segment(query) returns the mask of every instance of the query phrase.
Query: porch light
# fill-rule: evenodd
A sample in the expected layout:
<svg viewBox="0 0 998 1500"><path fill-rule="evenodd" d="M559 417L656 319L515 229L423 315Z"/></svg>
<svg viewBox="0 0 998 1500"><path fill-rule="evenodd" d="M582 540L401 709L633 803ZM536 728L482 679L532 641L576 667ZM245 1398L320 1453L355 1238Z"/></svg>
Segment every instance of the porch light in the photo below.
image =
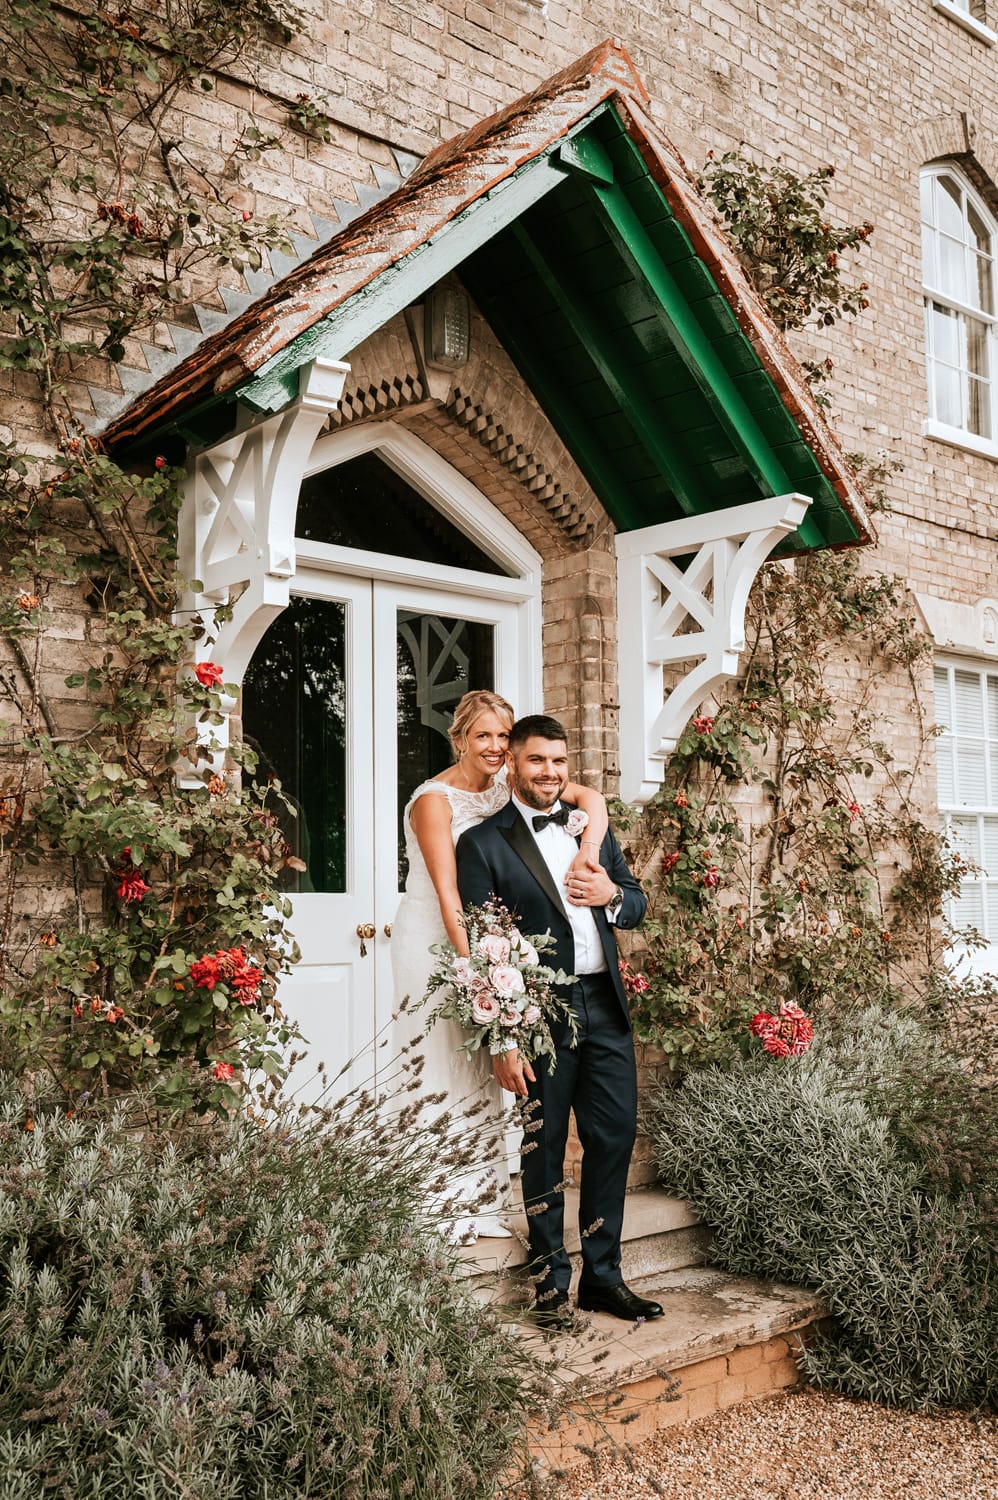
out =
<svg viewBox="0 0 998 1500"><path fill-rule="evenodd" d="M470 354L470 303L467 295L459 286L452 284L441 284L428 291L425 303L425 356L427 364L438 369L453 370L459 368L467 362Z"/></svg>

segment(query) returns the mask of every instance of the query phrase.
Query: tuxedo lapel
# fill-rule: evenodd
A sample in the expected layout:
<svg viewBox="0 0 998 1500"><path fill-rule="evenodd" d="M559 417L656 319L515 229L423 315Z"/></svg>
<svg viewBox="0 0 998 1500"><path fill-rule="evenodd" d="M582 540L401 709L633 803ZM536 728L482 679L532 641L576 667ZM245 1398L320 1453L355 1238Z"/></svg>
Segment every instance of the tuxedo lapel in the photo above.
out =
<svg viewBox="0 0 998 1500"><path fill-rule="evenodd" d="M498 830L526 866L556 909L567 919L567 915L559 892L534 838L520 813L514 808L514 819L506 826L500 826Z"/></svg>

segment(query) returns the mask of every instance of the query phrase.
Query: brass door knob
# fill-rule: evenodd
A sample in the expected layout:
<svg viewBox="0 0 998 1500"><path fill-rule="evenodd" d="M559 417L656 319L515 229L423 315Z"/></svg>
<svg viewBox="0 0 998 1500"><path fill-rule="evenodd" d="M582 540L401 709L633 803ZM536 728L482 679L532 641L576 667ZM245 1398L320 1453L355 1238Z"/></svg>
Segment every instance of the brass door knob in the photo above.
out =
<svg viewBox="0 0 998 1500"><path fill-rule="evenodd" d="M392 923L386 923L383 928L384 934L387 938L390 938L392 934Z"/></svg>
<svg viewBox="0 0 998 1500"><path fill-rule="evenodd" d="M360 957L367 956L366 940L373 939L376 934L376 926L372 923L359 923L356 928L356 933L360 941Z"/></svg>

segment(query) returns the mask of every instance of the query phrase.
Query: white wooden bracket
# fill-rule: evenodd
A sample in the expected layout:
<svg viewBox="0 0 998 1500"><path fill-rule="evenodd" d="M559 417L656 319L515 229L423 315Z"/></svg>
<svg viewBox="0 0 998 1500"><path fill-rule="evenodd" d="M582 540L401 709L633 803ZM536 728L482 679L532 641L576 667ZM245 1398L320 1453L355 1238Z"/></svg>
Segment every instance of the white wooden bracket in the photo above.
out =
<svg viewBox="0 0 998 1500"><path fill-rule="evenodd" d="M218 662L226 682L241 682L252 653L269 624L289 605L290 582L296 572L295 525L300 486L317 437L327 417L340 401L350 365L343 362L316 358L301 371L298 397L279 413L251 425L212 448L197 454L191 465L179 516L180 566L184 578L195 585L182 601L183 618L201 615L206 629L196 649L197 660ZM205 759L217 764L228 742L227 725L199 730L199 740L214 747ZM226 719L234 703L222 701ZM218 612L223 607L232 613L219 621Z"/></svg>
<svg viewBox="0 0 998 1500"><path fill-rule="evenodd" d="M656 793L664 778L664 764L696 708L725 680L737 675L749 592L762 565L780 540L799 526L812 501L806 495L789 494L617 535L621 798L642 806ZM664 690L664 670L687 664L689 669L669 693ZM681 568L673 559L690 559Z"/></svg>

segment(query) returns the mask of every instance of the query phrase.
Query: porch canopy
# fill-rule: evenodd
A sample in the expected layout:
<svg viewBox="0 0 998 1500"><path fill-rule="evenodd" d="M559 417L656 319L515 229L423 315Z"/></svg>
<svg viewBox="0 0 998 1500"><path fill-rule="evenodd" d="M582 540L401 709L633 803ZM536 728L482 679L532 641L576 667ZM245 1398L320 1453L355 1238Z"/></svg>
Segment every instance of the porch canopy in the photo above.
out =
<svg viewBox="0 0 998 1500"><path fill-rule="evenodd" d="M528 96L434 151L395 193L359 217L135 400L104 432L110 449L139 446L171 429L201 448L232 431L237 402L259 414L276 413L297 396L300 370L316 358L337 361L448 273L457 270L621 532L797 491L813 502L784 550L863 543L871 534L861 497L793 356L754 291L681 160L646 112L647 95L624 49L608 41Z"/></svg>
<svg viewBox="0 0 998 1500"><path fill-rule="evenodd" d="M435 150L396 191L360 215L148 388L103 433L110 450L163 451L170 433L187 444L192 470L185 576L204 580L204 608L244 586L236 615L283 606L295 568L294 507L312 440L340 398L351 352L452 272L464 283L606 510L617 532L621 794L640 803L656 792L664 761L696 706L737 670L749 587L766 556L865 543L872 533L859 490L797 362L748 281L713 211L647 109L648 97L625 51L608 41L528 96Z"/></svg>

